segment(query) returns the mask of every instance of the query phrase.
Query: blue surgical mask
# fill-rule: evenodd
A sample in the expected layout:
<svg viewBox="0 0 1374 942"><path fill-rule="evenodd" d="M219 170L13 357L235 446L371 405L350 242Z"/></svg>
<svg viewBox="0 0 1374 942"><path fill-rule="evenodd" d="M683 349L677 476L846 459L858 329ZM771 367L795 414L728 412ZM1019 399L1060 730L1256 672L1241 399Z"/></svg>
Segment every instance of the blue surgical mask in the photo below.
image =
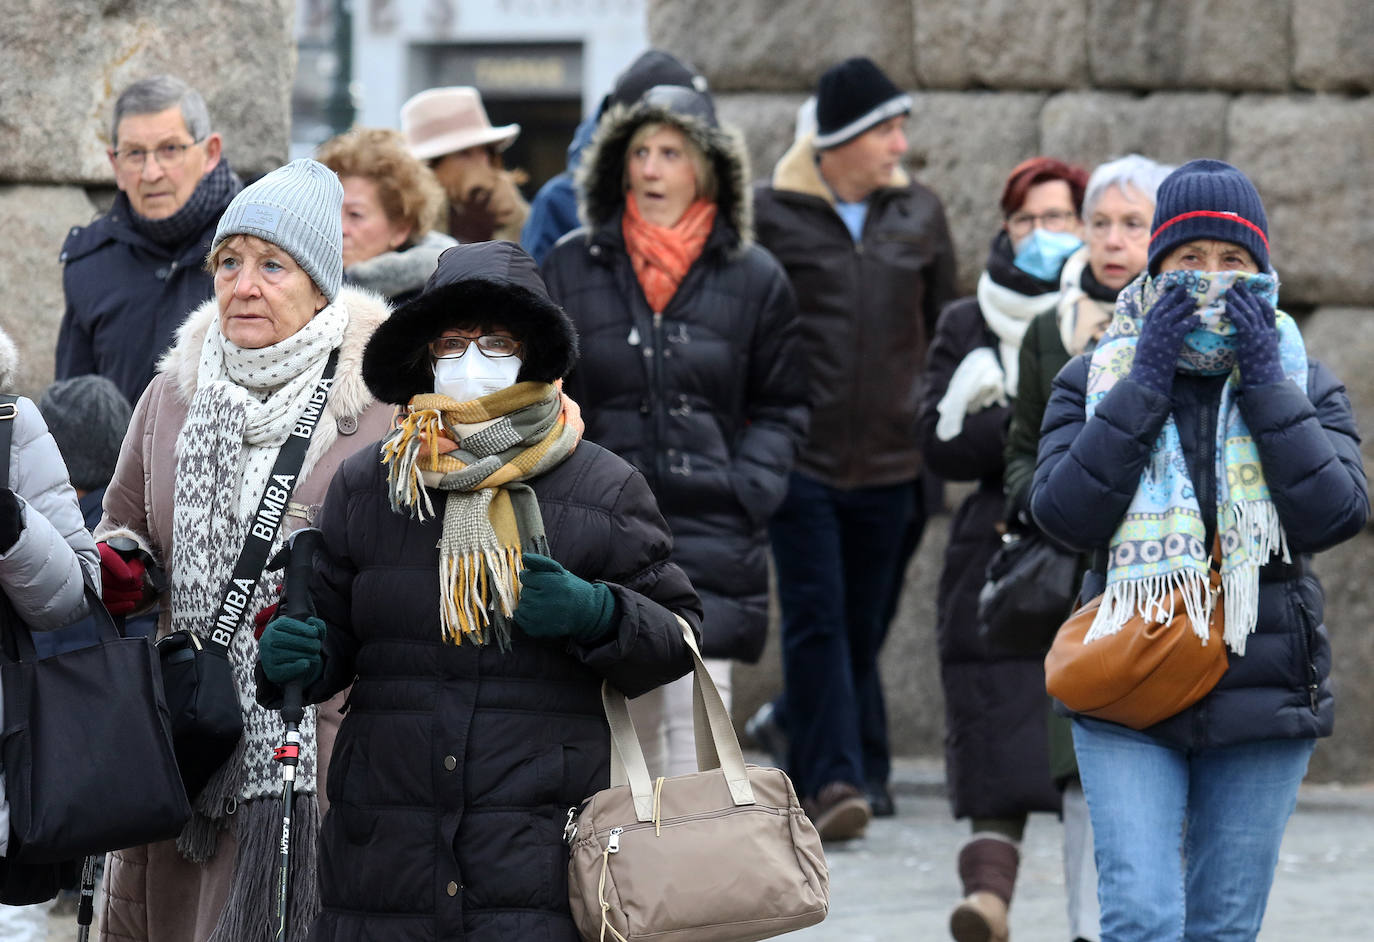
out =
<svg viewBox="0 0 1374 942"><path fill-rule="evenodd" d="M1056 283L1066 259L1084 244L1081 238L1069 232L1054 232L1041 228L1035 228L1021 243L1015 252L1014 263L1019 269L1042 281Z"/></svg>

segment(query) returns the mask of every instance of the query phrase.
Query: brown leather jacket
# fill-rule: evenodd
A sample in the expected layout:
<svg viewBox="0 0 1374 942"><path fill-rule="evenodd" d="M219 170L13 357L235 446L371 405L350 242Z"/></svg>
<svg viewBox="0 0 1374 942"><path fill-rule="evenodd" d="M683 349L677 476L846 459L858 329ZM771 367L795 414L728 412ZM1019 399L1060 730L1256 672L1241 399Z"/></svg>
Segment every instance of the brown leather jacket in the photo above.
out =
<svg viewBox="0 0 1374 942"><path fill-rule="evenodd" d="M922 369L939 310L956 296L954 251L940 200L928 188L913 182L898 168L891 183L872 194L861 240L856 244L834 207L834 197L819 175L809 138L795 144L777 164L771 182L755 188L756 239L785 266L797 296L810 371L811 429L796 469L836 488L879 486L915 480L923 465L916 437Z"/></svg>

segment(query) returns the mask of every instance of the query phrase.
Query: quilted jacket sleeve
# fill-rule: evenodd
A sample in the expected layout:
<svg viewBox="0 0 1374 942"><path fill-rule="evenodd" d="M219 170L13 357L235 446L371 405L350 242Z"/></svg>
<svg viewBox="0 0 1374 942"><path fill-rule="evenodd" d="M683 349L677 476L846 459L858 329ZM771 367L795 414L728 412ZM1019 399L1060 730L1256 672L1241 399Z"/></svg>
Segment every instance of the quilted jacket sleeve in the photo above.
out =
<svg viewBox="0 0 1374 942"><path fill-rule="evenodd" d="M1370 510L1365 471L1362 466L1358 429L1344 385L1323 364L1310 359L1307 396L1289 381L1245 389L1239 405L1259 451L1263 472L1292 551L1308 554L1327 549L1357 534L1366 524Z"/></svg>
<svg viewBox="0 0 1374 942"><path fill-rule="evenodd" d="M788 478L808 429L809 412L807 364L802 342L795 296L781 266L761 248L755 250L761 256L754 268L765 280L759 305L762 311L749 352L746 425L734 454L734 468L741 502L756 524L767 520L781 503L786 493Z"/></svg>
<svg viewBox="0 0 1374 942"><path fill-rule="evenodd" d="M598 580L608 585L616 598L617 622L615 630L595 644L568 643L570 652L627 696L633 697L683 676L692 669L692 658L676 616L682 616L691 627L699 644L702 606L685 573L670 559L673 539L644 477L636 470L626 477L612 508L610 551Z"/></svg>
<svg viewBox="0 0 1374 942"><path fill-rule="evenodd" d="M1030 501L1033 518L1047 534L1070 548L1082 551L1107 544L1131 502L1152 447L1169 413L1170 398L1125 378L1117 383L1098 405L1091 420L1085 412L1088 357L1080 356L1071 361L1056 377L1045 413Z"/></svg>
<svg viewBox="0 0 1374 942"><path fill-rule="evenodd" d="M24 525L18 540L0 559L0 583L19 614L32 629L47 630L69 625L89 611L83 587L87 584L98 590L100 585L99 559L92 537L85 527L75 490L71 486L62 457L36 406L26 398L18 399L10 456L10 487L21 500Z"/></svg>

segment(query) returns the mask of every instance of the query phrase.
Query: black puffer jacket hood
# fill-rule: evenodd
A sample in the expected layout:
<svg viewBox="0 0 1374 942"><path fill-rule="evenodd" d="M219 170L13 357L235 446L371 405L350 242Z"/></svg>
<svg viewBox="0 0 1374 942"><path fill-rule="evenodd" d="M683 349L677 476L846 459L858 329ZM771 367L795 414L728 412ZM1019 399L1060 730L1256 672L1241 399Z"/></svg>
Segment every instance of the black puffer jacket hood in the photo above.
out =
<svg viewBox="0 0 1374 942"><path fill-rule="evenodd" d="M552 301L533 259L517 245L506 241L457 245L440 255L437 268L418 297L398 308L375 332L363 356L362 375L372 393L381 401L404 405L416 394L432 391L433 379L425 346L444 330L459 326L501 324L525 344L526 353L517 381L552 382L569 374L578 356L576 332L562 308Z"/></svg>
<svg viewBox="0 0 1374 942"><path fill-rule="evenodd" d="M577 183L580 194L580 214L591 236L617 218L626 198L625 183L626 150L635 132L646 123L664 123L676 127L707 156L714 170L717 184L716 202L721 215L743 245L753 241L752 199L747 153L742 136L735 130L712 125L700 117L672 110L658 104L642 102L632 107L615 106L604 115L577 171Z"/></svg>

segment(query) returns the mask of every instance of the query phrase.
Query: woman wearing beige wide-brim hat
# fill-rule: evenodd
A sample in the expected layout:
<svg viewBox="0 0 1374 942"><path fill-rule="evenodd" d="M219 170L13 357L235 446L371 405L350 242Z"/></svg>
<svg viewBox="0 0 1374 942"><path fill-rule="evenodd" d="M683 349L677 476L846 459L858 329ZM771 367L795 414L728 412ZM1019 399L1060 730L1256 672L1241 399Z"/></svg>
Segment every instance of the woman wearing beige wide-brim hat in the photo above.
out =
<svg viewBox="0 0 1374 942"><path fill-rule="evenodd" d="M498 240L517 241L530 207L517 188L528 178L521 170L506 171L501 154L520 134L519 124L492 126L477 89L466 86L430 88L411 97L401 108L401 130L414 157L427 162L443 186L449 201L449 233L463 242Z"/></svg>

